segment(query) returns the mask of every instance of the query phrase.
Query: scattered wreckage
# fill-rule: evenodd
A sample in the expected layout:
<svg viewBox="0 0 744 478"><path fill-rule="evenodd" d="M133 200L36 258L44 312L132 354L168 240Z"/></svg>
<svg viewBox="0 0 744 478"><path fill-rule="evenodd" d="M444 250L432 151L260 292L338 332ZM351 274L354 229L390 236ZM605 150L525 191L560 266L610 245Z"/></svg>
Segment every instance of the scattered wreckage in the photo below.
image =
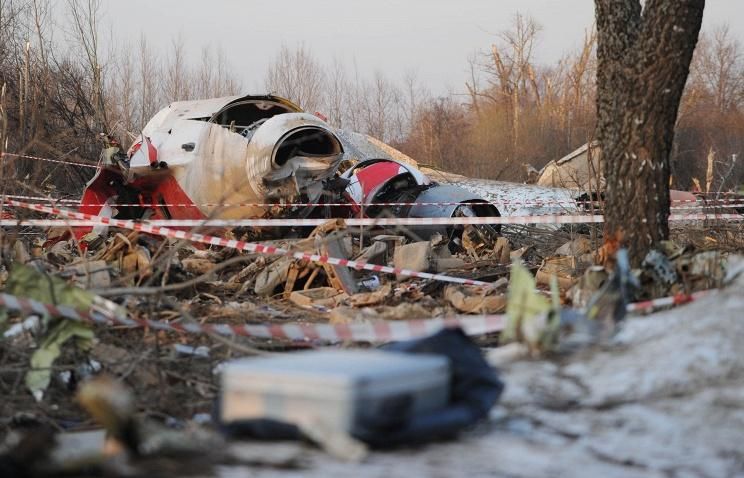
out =
<svg viewBox="0 0 744 478"><path fill-rule="evenodd" d="M561 188L584 193L579 198L600 197L606 186L605 169L601 148L598 141L593 141L583 145L560 159L551 161L540 170L535 181L536 185L548 188ZM670 199L673 205L683 205L687 211L701 211L714 209L722 195L729 200L742 198L737 196L716 194L693 193L674 189L670 189ZM744 212L744 208L736 207L736 211L740 213Z"/></svg>
<svg viewBox="0 0 744 478"><path fill-rule="evenodd" d="M336 218L389 216L396 217L500 216L499 210L476 193L460 187L433 181L411 162L394 159L374 140L363 135L334 129L318 116L306 113L290 101L273 95L257 95L172 103L154 116L126 153L113 138L107 137L99 171L86 187L80 205L81 212L127 219ZM436 232L452 236L452 228L419 227L415 232L424 239ZM79 231L79 238L88 231Z"/></svg>
<svg viewBox="0 0 744 478"><path fill-rule="evenodd" d="M599 198L604 184L601 156L595 144L583 146L560 160L551 162L541 171L536 185L468 178L419 166L412 158L377 140L362 134L333 128L318 115L308 114L286 98L265 94L176 102L156 113L126 152L113 137L106 137L98 172L85 189L80 205L80 212L123 219L227 219L358 218L362 217L431 218L522 216L583 212L593 204L581 201ZM438 232L456 244L462 234L462 226L409 226L401 233L425 241ZM673 202L696 203L695 195L672 190ZM479 226L485 234L496 235L500 227ZM76 237L82 239L91 229L77 228ZM307 230L299 229L295 236L306 236ZM273 232L287 238L287 230Z"/></svg>
<svg viewBox="0 0 744 478"><path fill-rule="evenodd" d="M96 229L101 238L79 249L73 241L33 241L28 252L23 240L3 242L3 256L15 265L2 277L3 293L68 309L112 313L119 319L91 324L44 316L20 317L3 308L0 323L7 350L30 366L3 372L0 392L13 383L28 390L14 393L0 411L35 413L53 401L55 406L41 420L62 420L75 431L45 435L14 426L0 449L0 475L44 476L49 471L98 468L127 476L175 455L184 469L195 459L207 463L276 467L269 454L237 452L235 437L309 439L340 459L360 459L366 450L448 437L486 418L502 396L503 382L491 365L514 351L537 359L608 344L626 315L629 301L717 288L732 271L727 257L710 248L741 234L697 236L702 246L668 244L648 257L641 271L631 271L623 252L605 251L597 236L583 231L551 230L523 236L491 226L437 227L359 234L344 225L343 217L454 217L538 214L577 209L578 191L464 178L420 167L401 153L364 135L337 130L282 98L266 95L175 103L156 115L127 153L110 137L95 178L85 188L81 211L123 219L316 218L329 220L311 231L297 229L261 242L293 251L489 281L485 287L389 276L295 257L252 254L223 247L202 249L133 231ZM256 357L264 352L309 348L321 342L358 341L347 332L358 325L381 335L421 319L447 320L460 314L495 314L507 312L503 323L471 342L461 331L449 329L374 351L312 352ZM68 445L94 418L118 446L112 454L99 431L94 432L91 460L60 459L59 450L81 452L80 444ZM216 337L212 332L257 324L276 334L252 337ZM332 341L312 327L334 325L348 333ZM108 327L144 317L159 328ZM424 375L409 367L414 359L432 362ZM596 264L609 256L617 257L616 270ZM284 332L291 329L306 334L300 344ZM86 414L69 404L74 391ZM225 237L246 238L248 232L235 230ZM38 437L57 438L56 449ZM485 361L481 347L494 347ZM137 411L144 408L157 412L147 417ZM248 448L272 446L253 441ZM88 229L76 232L88 242Z"/></svg>

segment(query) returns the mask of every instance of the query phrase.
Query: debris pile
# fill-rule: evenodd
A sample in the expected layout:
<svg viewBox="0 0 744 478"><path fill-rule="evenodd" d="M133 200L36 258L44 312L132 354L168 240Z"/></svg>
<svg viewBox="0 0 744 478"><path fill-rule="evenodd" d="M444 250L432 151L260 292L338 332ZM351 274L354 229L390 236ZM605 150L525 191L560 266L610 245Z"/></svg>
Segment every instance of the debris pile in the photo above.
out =
<svg viewBox="0 0 744 478"><path fill-rule="evenodd" d="M92 314L97 323L76 322L34 310L3 309L0 384L7 399L2 404L4 444L0 466L42 475L63 465L54 456L65 456L64 466L112 467L109 457L125 452L142 467L141 456L163 461L168 456L208 455L210 463L246 463L273 466L268 458L238 456L231 444L234 436L204 423L220 422L210 413L226 389L219 379L234 358L317 347L325 340L310 333L312 324L352 325L367 324L375 330L416 320L447 319L466 313L478 318L506 313L502 327L476 339L479 346L493 348L492 359L514 353L543 359L596 347L611 347L625 320L629 302L718 288L736 269L728 252L668 242L650 253L639 270L631 270L622 252L606 266L597 262L604 255L591 236L564 230L545 230L532 247L518 229L490 230L468 225L449 237L436 232L426 239L347 227L342 220L331 220L298 237L261 241L266 245L304 254L305 259L243 251L221 246L207 247L117 228L91 233L82 249L74 239L3 235L3 293ZM361 459L369 446L378 446L399 432L402 442L417 441L423 432L407 432L400 421L398 431L355 431L349 436L321 423L301 425L299 434L342 459ZM216 333L198 335L116 325L143 318L189 329L189 325L297 324L309 333L301 343L278 332L270 337L221 337ZM21 458L32 437L51 437L49 426L81 430L95 423L105 426L109 439L83 432L65 433L41 468L32 468ZM330 264L325 256L405 270L480 281L488 285L470 285ZM66 440L74 436L89 442L86 457L69 458ZM230 240L256 239L255 232L238 229L222 232ZM455 431L471 421L445 424L432 416L432 427ZM265 439L266 428L248 427L250 437ZM114 474L126 473L115 465ZM485 417L483 409L472 417Z"/></svg>
<svg viewBox="0 0 744 478"><path fill-rule="evenodd" d="M296 443L288 452L272 439L297 439L310 442L341 461L360 461L375 449L450 439L475 440L468 429L485 420L505 426L508 438L519 440L547 422L567 426L555 413L582 414L571 407L614 407L625 400L656 398L652 383L633 396L626 374L616 386L609 362L632 363L630 346L651 359L639 314L692 301L728 284L741 289L741 227L729 222L713 228L684 224L633 269L624 250L603 238L594 216L582 215L574 192L457 178L458 185L434 182L410 159L361 135L337 131L285 99L269 96L220 98L201 105L175 103L154 118L128 153L110 143L77 211L4 198L15 224L0 233L0 476L108 475L214 475L221 466L289 468L311 473L320 453ZM721 360L721 375L712 369L717 357L691 341L693 324L685 318L676 332L690 351L679 366L667 363L678 352L667 339L663 363L673 372L702 363L704 385L736 373L737 361ZM59 216L55 228L39 233L41 213ZM674 331L674 316L652 324L651 338L663 337L659 323ZM545 440L572 440L587 433L569 430ZM502 201L504 196L529 196L539 202ZM228 177L230 184L216 185L201 178ZM247 159L250 188L240 184ZM672 376L665 398L679 391ZM721 342L732 347L740 337L734 333ZM530 427L517 433L520 412ZM534 369L547 371L545 381L530 375ZM680 381L684 394L696 377ZM729 470L726 460L718 459L718 470ZM729 311L734 289L725 292ZM573 443L584 460L587 450ZM519 463L506 466L519 475ZM222 167L214 177L204 172Z"/></svg>

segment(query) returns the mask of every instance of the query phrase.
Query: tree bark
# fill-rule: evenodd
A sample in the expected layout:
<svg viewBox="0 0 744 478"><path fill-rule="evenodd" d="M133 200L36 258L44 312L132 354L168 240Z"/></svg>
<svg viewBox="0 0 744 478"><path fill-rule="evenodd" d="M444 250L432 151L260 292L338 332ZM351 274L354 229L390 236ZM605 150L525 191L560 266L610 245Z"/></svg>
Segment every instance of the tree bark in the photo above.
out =
<svg viewBox="0 0 744 478"><path fill-rule="evenodd" d="M597 111L597 137L601 144L606 174L606 196L605 228L606 240L617 240L628 249L632 264L638 266L649 250L660 241L668 238L669 194L670 169L669 158L674 136L674 128L680 101L689 72L689 67L698 38L705 4L705 0L646 0L643 9L639 0L595 0L598 36Z"/></svg>

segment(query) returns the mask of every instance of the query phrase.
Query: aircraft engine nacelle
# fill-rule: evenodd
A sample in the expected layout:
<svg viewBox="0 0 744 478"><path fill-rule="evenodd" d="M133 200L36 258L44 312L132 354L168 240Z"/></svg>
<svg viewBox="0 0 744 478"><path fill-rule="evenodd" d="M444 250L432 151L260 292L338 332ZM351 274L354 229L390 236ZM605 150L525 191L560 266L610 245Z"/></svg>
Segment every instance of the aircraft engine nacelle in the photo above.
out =
<svg viewBox="0 0 744 478"><path fill-rule="evenodd" d="M313 115L305 113L287 113L270 118L257 128L250 139L247 150L246 171L248 182L256 195L268 201L284 201L291 200L315 202L319 199L322 189L322 181L328 178L335 173L342 158L343 148L340 140L325 122Z"/></svg>

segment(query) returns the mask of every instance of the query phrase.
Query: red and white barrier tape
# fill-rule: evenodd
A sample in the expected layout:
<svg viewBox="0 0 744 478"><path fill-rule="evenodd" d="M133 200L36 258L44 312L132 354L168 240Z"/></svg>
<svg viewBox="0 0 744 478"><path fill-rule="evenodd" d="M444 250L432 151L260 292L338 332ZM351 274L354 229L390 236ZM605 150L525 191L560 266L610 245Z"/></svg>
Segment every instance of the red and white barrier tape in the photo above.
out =
<svg viewBox="0 0 744 478"><path fill-rule="evenodd" d="M681 206L671 206L670 209L672 211L687 210L696 210L703 211L711 209L731 209L744 208L744 202L739 202L735 203L723 203L715 205L713 204L708 204L698 203L697 205Z"/></svg>
<svg viewBox="0 0 744 478"><path fill-rule="evenodd" d="M148 224L127 220L120 220L86 214L59 208L27 203L8 199L6 202L11 205L50 214L63 216L75 219L95 221L101 224L167 237L262 254L283 256L312 262L323 263L356 269L397 275L459 284L483 286L489 287L491 284L481 281L450 276L402 269L374 264L362 261L357 261L301 252L294 252L278 247L223 238L178 230L174 230L159 226L152 226Z"/></svg>
<svg viewBox="0 0 744 478"><path fill-rule="evenodd" d="M11 199L26 201L32 201L45 204L52 205L59 203L63 203L67 204L78 205L80 202L80 200L63 199L58 199L49 197L39 196L15 195L7 194L2 196Z"/></svg>
<svg viewBox="0 0 744 478"><path fill-rule="evenodd" d="M74 161L68 161L56 159L45 158L36 156L26 155L14 153L8 153L6 152L1 155L3 157L10 157L35 160L53 163L60 164L71 165L89 168L98 169L98 166L93 164Z"/></svg>
<svg viewBox="0 0 744 478"><path fill-rule="evenodd" d="M405 321L387 321L341 324L290 323L276 324L248 324L242 325L220 324L203 324L155 321L147 319L119 318L98 312L82 311L68 307L45 304L31 299L21 298L6 294L0 294L0 306L28 315L37 314L105 325L121 325L129 327L138 327L182 333L203 334L214 334L224 336L239 336L269 339L284 339L296 341L313 341L336 342L350 341L365 342L382 342L406 340L427 336L447 327L460 327L469 335L482 335L503 330L505 323L505 315L463 316Z"/></svg>
<svg viewBox="0 0 744 478"><path fill-rule="evenodd" d="M237 207L253 207L270 208L277 207L288 208L311 207L360 207L360 205L346 202L342 203L256 203L156 203L152 204L142 203L86 203L85 206L96 207L102 207L106 206L119 207L209 207L215 208L220 207L230 208ZM577 201L555 201L551 202L537 201L493 201L479 200L466 203L472 205L519 206L542 206L547 207L564 206L574 208L584 203ZM364 204L365 208L372 207L424 206L452 206L463 205L462 201L453 202L441 201L439 202L376 202L372 204ZM7 198L33 201L48 204L62 203L79 205L82 200L57 199L40 196L28 196L6 195Z"/></svg>
<svg viewBox="0 0 744 478"><path fill-rule="evenodd" d="M390 218L349 218L343 219L347 226L417 226L440 225L513 225L536 224L576 224L603 223L605 218L601 215L585 215L546 215L512 216L460 217ZM145 221L151 225L178 227L293 227L318 226L325 223L331 219L214 219L192 220L161 220ZM671 214L668 221L717 220L744 220L744 216L737 214L719 214L691 213L692 214Z"/></svg>
<svg viewBox="0 0 744 478"><path fill-rule="evenodd" d="M504 224L532 224L536 223L551 224L562 224L593 223L602 222L602 216L556 216L547 215L543 216L491 217L408 218L354 218L342 219L347 226L406 226ZM214 228L239 227L314 227L324 224L333 219L289 219L174 219L142 221L137 221L136 224L161 227L210 227ZM97 219L68 221L62 220L16 220L8 219L0 221L0 225L9 226L13 225L60 226L68 225L81 226L92 226L105 224L100 216L93 216Z"/></svg>
<svg viewBox="0 0 744 478"><path fill-rule="evenodd" d="M651 300L629 304L627 310L630 313L651 311L662 307L675 306L689 303L712 294L717 290L706 290L687 294L679 294L672 296Z"/></svg>
<svg viewBox="0 0 744 478"><path fill-rule="evenodd" d="M691 213L689 214L671 214L669 217L669 222L698 221L705 221L709 220L720 221L731 221L736 222L744 220L744 215L738 214L728 214L706 213Z"/></svg>
<svg viewBox="0 0 744 478"><path fill-rule="evenodd" d="M158 203L154 204L138 203L86 203L85 206L98 207L108 206L121 207L195 207L256 207L267 208L278 207L287 208L310 207L361 207L357 204L347 203L202 203L198 204L192 203ZM569 207L575 210L580 203L576 202L518 202L496 201L470 201L465 204L472 205L517 206L554 207ZM453 202L378 202L363 205L365 208L374 207L423 206L454 206L463 205L463 201ZM54 203L47 198L33 198L46 203ZM80 203L64 199L64 202L78 204Z"/></svg>
<svg viewBox="0 0 744 478"><path fill-rule="evenodd" d="M315 227L323 224L332 219L174 219L143 221L124 221L95 216L86 215L89 219L0 219L0 227L88 227L107 224L132 230L132 225L124 226L118 224L129 223L136 224L142 227L200 227L223 228L246 227ZM421 218L349 218L343 220L347 226L410 226L453 225L513 225L536 224L577 224L604 223L604 217L600 215L535 215L527 216L475 217ZM692 221L744 221L744 216L737 214L716 214L694 213L692 214L676 214L669 217L669 222ZM53 207L36 204L28 204L35 210L46 212L38 208L56 209Z"/></svg>
<svg viewBox="0 0 744 478"><path fill-rule="evenodd" d="M164 322L151 320L119 317L106 310L92 310L83 311L64 306L45 304L34 300L0 293L0 306L26 315L37 314L104 325L121 325L133 328L145 328L182 333L201 334L215 334L223 336L241 336L268 339L284 339L296 341L313 341L336 342L350 341L363 342L382 342L406 340L427 336L447 327L460 327L469 335L474 336L503 331L507 321L506 315L459 316L407 321L382 321L344 324L287 323L277 324L248 324L240 325L224 324ZM679 295L631 304L627 307L629 313L647 311L663 307L685 304L709 295L715 291L704 291L686 295Z"/></svg>
<svg viewBox="0 0 744 478"><path fill-rule="evenodd" d="M598 201L585 200L567 201L531 201L488 201L476 202L476 204L489 204L497 206L569 206L574 207L581 205L599 204ZM99 169L101 165L75 161L47 158L32 155L4 152L0 154L0 158L5 157L28 159L53 163L83 167L93 169ZM717 198L707 199L702 197L698 199L684 199L672 201L672 208L675 208L674 204L687 203L694 203L702 207L708 207L712 204L731 204L731 208L735 204L744 204L744 199L727 199ZM277 204L269 203L212 204L197 204L186 203L182 204L159 204L160 206L179 207L197 206L212 207L268 207L277 206ZM375 206L387 207L416 205L429 206L443 206L458 205L462 202L421 202L401 203L391 202L389 203L374 203ZM298 203L294 204L285 204L281 206L290 207L330 206L337 207L352 207L347 203ZM15 196L20 199L39 200L49 201L51 199L42 197L38 198ZM140 204L117 204L113 206L143 206ZM76 203L79 201L65 200L52 200L57 202ZM88 204L92 206L98 206L102 207L108 204ZM727 195L736 193L723 193Z"/></svg>
<svg viewBox="0 0 744 478"><path fill-rule="evenodd" d="M101 221L66 219L0 219L0 227L27 227L46 228L69 227L93 227L102 225Z"/></svg>
<svg viewBox="0 0 744 478"><path fill-rule="evenodd" d="M276 207L290 208L327 206L332 207L360 207L356 204L344 203L286 203L282 204L274 203L204 203L200 204L190 203L159 203L155 204L137 203L86 203L86 206L95 207L102 207L106 206L119 207L212 207L216 208L253 207L271 208ZM744 208L744 199L736 200L719 199L706 201L688 200L674 201L671 206L671 210L701 210L716 208ZM531 201L475 201L467 204L476 205L513 206L558 207L570 206L572 213L579 206L592 203L583 201L569 202L557 201L553 202ZM442 206L461 205L463 202L383 202L365 205L365 207L431 206ZM49 205L62 203L72 205L79 205L82 200L58 199L39 196L7 195L6 198L31 201ZM695 205L674 205L689 203Z"/></svg>
<svg viewBox="0 0 744 478"><path fill-rule="evenodd" d="M325 206L339 208L359 208L359 204L341 203L289 203L285 204L267 203L210 203L204 204L182 203L160 203L156 204L136 203L104 203L94 204L86 203L85 206L96 207L102 207L106 206L117 207L195 207L227 208L248 207L271 208L277 207L282 208L319 207ZM573 205L556 203L549 204L539 203L534 203L530 205L504 202L468 202L467 205L491 205L497 207L510 206L552 207L556 210L562 210L569 212L581 211L578 204ZM366 204L364 208L377 207L439 206L458 206L464 204L460 202L418 202L394 203L380 203ZM735 203L731 204L711 205L702 204L685 206L671 206L671 211L684 210L725 209L744 208L744 203ZM70 200L61 200L56 202L76 205L80 203ZM56 201L42 201L47 204L54 204Z"/></svg>

